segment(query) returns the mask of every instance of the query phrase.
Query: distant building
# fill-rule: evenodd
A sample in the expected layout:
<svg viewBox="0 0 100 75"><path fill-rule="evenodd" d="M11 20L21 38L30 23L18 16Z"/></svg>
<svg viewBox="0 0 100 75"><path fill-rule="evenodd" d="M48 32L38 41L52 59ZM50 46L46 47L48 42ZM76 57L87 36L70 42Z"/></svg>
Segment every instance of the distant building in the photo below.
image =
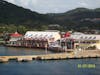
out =
<svg viewBox="0 0 100 75"><path fill-rule="evenodd" d="M92 47L96 47L96 49L100 49L100 35L92 34L85 34L78 32L74 33L69 37L72 38L76 41L76 46L80 46L81 48L88 49L91 47L92 49Z"/></svg>
<svg viewBox="0 0 100 75"><path fill-rule="evenodd" d="M10 35L11 39L8 41L16 41L21 39L22 35L23 34L19 34L18 32L16 32Z"/></svg>
<svg viewBox="0 0 100 75"><path fill-rule="evenodd" d="M48 24L48 29L51 30L59 30L60 29L60 25L58 24L50 24L49 26Z"/></svg>
<svg viewBox="0 0 100 75"><path fill-rule="evenodd" d="M16 45L16 42L21 39L22 39L23 35L18 33L19 32L16 32L10 35L9 44L12 45Z"/></svg>

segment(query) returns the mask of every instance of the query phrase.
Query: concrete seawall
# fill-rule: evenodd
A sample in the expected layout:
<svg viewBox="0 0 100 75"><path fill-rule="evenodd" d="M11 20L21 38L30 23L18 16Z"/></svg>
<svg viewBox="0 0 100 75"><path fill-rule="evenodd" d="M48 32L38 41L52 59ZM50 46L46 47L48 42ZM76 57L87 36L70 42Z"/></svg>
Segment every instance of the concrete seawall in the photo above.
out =
<svg viewBox="0 0 100 75"><path fill-rule="evenodd" d="M60 53L50 54L38 55L32 55L18 56L0 56L0 62L7 62L11 60L15 60L19 62L26 61L39 60L55 60L68 59L73 59L78 58L76 59L87 58L98 58L96 57L100 58L100 51L98 50L86 50L82 51L77 51L79 52L75 51L68 53L69 52Z"/></svg>

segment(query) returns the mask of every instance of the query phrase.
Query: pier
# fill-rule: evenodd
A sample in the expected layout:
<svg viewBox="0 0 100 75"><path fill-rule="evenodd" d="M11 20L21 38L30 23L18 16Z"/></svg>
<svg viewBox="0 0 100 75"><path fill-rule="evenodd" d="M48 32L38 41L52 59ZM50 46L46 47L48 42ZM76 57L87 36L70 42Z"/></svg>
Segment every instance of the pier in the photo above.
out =
<svg viewBox="0 0 100 75"><path fill-rule="evenodd" d="M76 59L87 58L98 58L96 57L100 58L100 51L98 50L83 50L85 51L80 51L76 52L78 51L74 51L67 53L69 52L59 53L51 54L37 55L31 55L17 56L0 56L0 61L1 63L8 62L11 60L16 60L18 62L22 62L36 60L56 60L69 59L74 59L78 58Z"/></svg>

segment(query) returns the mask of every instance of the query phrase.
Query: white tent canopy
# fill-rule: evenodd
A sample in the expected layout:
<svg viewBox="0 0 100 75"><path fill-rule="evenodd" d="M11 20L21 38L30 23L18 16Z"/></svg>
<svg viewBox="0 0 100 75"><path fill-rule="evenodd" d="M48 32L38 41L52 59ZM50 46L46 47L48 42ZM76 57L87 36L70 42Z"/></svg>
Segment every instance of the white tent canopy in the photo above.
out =
<svg viewBox="0 0 100 75"><path fill-rule="evenodd" d="M47 39L48 40L54 38L54 42L55 41L61 38L61 37L58 31L51 32L49 31L27 31L24 37L24 38L29 39L27 38L38 39Z"/></svg>

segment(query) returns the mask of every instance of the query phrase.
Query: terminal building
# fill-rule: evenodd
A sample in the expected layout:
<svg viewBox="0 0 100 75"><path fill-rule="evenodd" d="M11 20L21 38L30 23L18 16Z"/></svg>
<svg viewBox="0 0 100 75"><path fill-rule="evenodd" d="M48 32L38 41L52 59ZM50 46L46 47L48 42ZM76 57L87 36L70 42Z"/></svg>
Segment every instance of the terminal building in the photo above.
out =
<svg viewBox="0 0 100 75"><path fill-rule="evenodd" d="M76 48L79 47L82 49L100 49L100 35L94 34L86 34L77 32L76 34L76 32L74 33L69 37L72 38L75 40L75 46Z"/></svg>
<svg viewBox="0 0 100 75"><path fill-rule="evenodd" d="M44 40L47 40L49 42L54 42L61 38L59 31L27 31L24 37L27 41L28 39L35 40L42 40L40 41Z"/></svg>

